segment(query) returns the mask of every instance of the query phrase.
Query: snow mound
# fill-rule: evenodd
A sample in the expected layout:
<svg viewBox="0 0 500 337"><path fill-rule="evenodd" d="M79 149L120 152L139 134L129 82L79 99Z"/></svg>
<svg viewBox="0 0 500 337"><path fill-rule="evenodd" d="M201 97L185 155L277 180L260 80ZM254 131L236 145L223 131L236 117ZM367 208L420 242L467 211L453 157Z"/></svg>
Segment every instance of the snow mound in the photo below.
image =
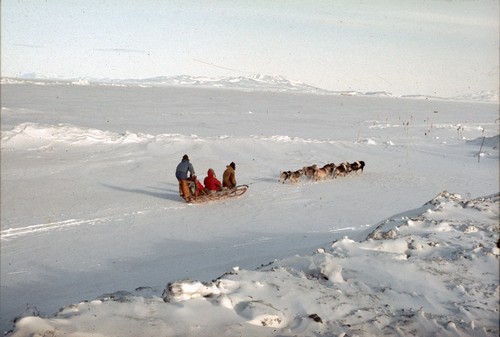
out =
<svg viewBox="0 0 500 337"><path fill-rule="evenodd" d="M59 336L76 333L112 336L154 335L201 336L216 334L220 336L330 335L343 336L396 336L417 335L450 336L497 336L499 332L498 316L499 278L499 250L498 243L500 194L469 200L464 199L459 195L444 191L421 207L389 218L373 226L359 242L346 237L331 244L329 248L320 248L312 255L291 257L264 265L257 270L243 270L236 268L215 280L206 283L188 280L169 283L161 297L118 292L118 296L105 296L90 302L84 302L64 308L54 317L45 319L29 316L18 321L13 336L44 335Z"/></svg>
<svg viewBox="0 0 500 337"><path fill-rule="evenodd" d="M18 125L12 129L1 132L2 150L21 149L26 149L30 150L43 149L58 144L77 146L88 146L104 144L111 145L134 144L148 144L149 148L153 150L159 144L170 143L180 141L197 141L199 142L215 140L222 141L234 141L235 139L226 135L203 137L193 134L189 135L185 135L173 133L152 135L143 133L134 133L127 131L120 133L104 130L85 128L68 124L63 124L51 125L27 122ZM250 138L257 141L277 143L316 144L334 144L342 142L337 140L292 137L285 135L261 136L263 135L251 135ZM373 139L367 139L358 142L373 145L378 145ZM5 112L10 110L7 108L1 108Z"/></svg>
<svg viewBox="0 0 500 337"><path fill-rule="evenodd" d="M372 145L377 145L377 142L374 140L370 138L365 138L367 139L360 139L355 142L365 144Z"/></svg>
<svg viewBox="0 0 500 337"><path fill-rule="evenodd" d="M477 146L481 146L481 145L495 149L498 149L500 144L500 135L495 135L497 136L489 137L480 137L472 140L468 140L466 144Z"/></svg>
<svg viewBox="0 0 500 337"><path fill-rule="evenodd" d="M34 146L47 145L53 143L63 143L73 145L117 144L141 143L146 142L153 138L152 136L140 133L136 134L128 131L122 134L113 133L113 132L87 128L78 127L66 124L48 125L33 123L22 123L12 130L2 132L2 148L7 147L17 146L21 147L26 146Z"/></svg>

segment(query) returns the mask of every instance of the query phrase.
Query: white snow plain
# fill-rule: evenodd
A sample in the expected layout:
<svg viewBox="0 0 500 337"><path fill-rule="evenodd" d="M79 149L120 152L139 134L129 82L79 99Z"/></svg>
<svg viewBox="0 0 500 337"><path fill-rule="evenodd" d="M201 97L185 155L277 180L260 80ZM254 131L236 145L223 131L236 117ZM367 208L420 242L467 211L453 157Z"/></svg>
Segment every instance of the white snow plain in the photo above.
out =
<svg viewBox="0 0 500 337"><path fill-rule="evenodd" d="M456 336L497 336L499 332L499 135L498 102L469 102L251 90L137 85L108 86L79 81L74 84L4 80L1 89L1 328L10 336L402 336L413 335ZM220 178L226 165L235 161L238 183L251 186L241 198L190 206L179 198L174 169L184 153L188 154L200 178L212 167ZM317 182L303 178L298 184L278 183L280 170L295 170L307 165L365 160L365 172Z"/></svg>

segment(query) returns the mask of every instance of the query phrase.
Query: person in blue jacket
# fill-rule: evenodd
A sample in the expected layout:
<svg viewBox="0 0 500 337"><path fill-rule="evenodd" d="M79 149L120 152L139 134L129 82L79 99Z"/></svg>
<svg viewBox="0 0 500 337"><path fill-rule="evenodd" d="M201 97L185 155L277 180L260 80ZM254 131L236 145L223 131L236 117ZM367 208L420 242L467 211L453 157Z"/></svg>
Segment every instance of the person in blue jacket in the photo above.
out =
<svg viewBox="0 0 500 337"><path fill-rule="evenodd" d="M189 188L188 181L196 179L194 167L190 162L189 158L186 153L182 158L182 160L177 166L175 175L179 182L179 193L187 202L191 201L191 194Z"/></svg>

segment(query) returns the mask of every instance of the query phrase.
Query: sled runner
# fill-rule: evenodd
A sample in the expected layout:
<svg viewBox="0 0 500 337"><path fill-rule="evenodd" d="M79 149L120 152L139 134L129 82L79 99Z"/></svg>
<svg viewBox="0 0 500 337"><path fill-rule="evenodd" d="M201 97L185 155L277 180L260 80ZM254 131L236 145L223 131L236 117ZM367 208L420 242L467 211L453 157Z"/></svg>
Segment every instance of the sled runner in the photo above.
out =
<svg viewBox="0 0 500 337"><path fill-rule="evenodd" d="M214 201L226 199L243 195L247 190L249 186L247 185L239 185L232 189L225 189L221 191L211 192L213 193L207 193L203 192L194 197L194 194L191 198L191 203L202 203L210 201Z"/></svg>

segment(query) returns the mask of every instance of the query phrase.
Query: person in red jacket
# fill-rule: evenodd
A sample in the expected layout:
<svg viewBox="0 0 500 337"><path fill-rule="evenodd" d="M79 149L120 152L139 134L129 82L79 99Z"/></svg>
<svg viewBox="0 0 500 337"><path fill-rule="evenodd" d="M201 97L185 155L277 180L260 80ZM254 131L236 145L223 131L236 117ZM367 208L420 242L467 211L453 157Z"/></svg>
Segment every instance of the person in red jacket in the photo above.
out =
<svg viewBox="0 0 500 337"><path fill-rule="evenodd" d="M194 180L195 185L195 189L194 194L195 196L199 196L201 194L205 191L205 187L201 184L199 180L196 179L196 176L194 176L195 178L195 182Z"/></svg>
<svg viewBox="0 0 500 337"><path fill-rule="evenodd" d="M210 191L217 191L221 190L221 183L216 177L214 170L210 168L207 173L207 177L205 177L204 182L205 188Z"/></svg>

